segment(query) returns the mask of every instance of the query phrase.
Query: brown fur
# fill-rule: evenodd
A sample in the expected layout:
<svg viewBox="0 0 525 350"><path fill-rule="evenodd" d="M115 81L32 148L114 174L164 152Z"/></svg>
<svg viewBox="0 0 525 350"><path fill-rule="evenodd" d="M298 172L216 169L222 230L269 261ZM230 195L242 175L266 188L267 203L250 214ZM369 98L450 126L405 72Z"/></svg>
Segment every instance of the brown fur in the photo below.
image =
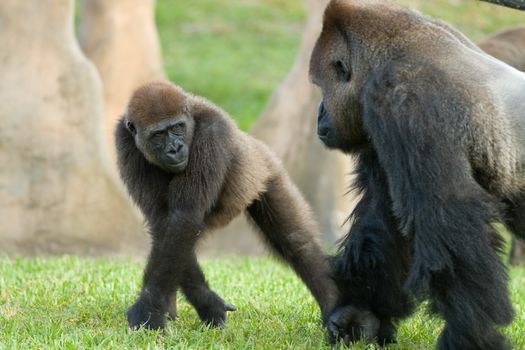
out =
<svg viewBox="0 0 525 350"><path fill-rule="evenodd" d="M226 317L226 311L234 309L210 290L198 265L193 251L197 240L207 232L227 224L237 215L246 212L276 253L292 266L308 287L320 305L324 317L331 311L336 297L336 288L329 276L329 265L316 239L318 228L308 205L288 176L281 163L266 145L239 130L227 114L205 99L189 94L169 83L152 83L139 88L131 99L127 113L117 128L117 142L120 171L130 193L144 213L152 232L153 247L145 274L143 290L138 301L127 313L131 328L143 325L152 328L163 327L165 314L176 290L180 286L203 320L216 326L222 324ZM144 159L154 158L138 150L149 150L147 131L182 116L189 117L192 140L184 139L190 146L188 163L185 169L177 173L165 171ZM137 130L135 138L124 126L131 122ZM177 307L173 305L169 314L174 314Z"/></svg>
<svg viewBox="0 0 525 350"><path fill-rule="evenodd" d="M482 41L479 45L480 48L491 55L521 71L525 71L525 26L520 26L505 30L490 37Z"/></svg>

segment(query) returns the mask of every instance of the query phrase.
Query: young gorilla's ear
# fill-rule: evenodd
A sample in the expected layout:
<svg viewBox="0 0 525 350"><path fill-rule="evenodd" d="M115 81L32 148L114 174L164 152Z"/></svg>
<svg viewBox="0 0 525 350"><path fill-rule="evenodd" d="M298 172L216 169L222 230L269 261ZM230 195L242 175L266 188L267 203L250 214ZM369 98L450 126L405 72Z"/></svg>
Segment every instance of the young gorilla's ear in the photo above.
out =
<svg viewBox="0 0 525 350"><path fill-rule="evenodd" d="M132 135L136 135L137 131L135 125L129 120L128 115L126 112L121 118L122 121L123 119L124 124L127 129Z"/></svg>

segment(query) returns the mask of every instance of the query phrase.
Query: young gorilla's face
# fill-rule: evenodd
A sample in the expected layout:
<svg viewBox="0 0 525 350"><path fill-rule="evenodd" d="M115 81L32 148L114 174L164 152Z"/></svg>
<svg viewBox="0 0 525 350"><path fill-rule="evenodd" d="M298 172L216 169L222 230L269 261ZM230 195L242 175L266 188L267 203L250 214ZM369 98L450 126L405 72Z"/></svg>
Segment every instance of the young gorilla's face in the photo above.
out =
<svg viewBox="0 0 525 350"><path fill-rule="evenodd" d="M133 115L128 115L126 121L126 125L129 131L133 134L137 147L148 161L153 164L170 173L179 173L185 170L188 163L194 128L194 119L189 116L183 114L167 118L159 119L159 121L146 126L141 126L140 123L133 120Z"/></svg>

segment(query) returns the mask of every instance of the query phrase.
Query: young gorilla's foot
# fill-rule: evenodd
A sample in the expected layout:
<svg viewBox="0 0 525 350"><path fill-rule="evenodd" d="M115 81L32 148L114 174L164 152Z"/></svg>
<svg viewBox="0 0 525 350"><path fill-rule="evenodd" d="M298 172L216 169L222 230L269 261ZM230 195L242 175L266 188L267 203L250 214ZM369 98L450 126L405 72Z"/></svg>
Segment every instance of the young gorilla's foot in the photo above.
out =
<svg viewBox="0 0 525 350"><path fill-rule="evenodd" d="M226 303L223 299L214 292L210 290L204 299L199 300L199 304L195 306L197 312L201 320L205 323L209 325L214 327L221 326L226 322L227 316L227 311L235 311L238 309L232 304Z"/></svg>
<svg viewBox="0 0 525 350"><path fill-rule="evenodd" d="M127 312L127 316L129 327L134 330L143 327L147 329L163 329L165 325L165 315L166 313L165 306L156 304L151 298L145 298L141 296L136 303L129 308Z"/></svg>
<svg viewBox="0 0 525 350"><path fill-rule="evenodd" d="M169 302L168 311L168 319L171 320L178 320L177 307L176 293L174 293L170 298Z"/></svg>
<svg viewBox="0 0 525 350"><path fill-rule="evenodd" d="M175 303L171 303L168 309L168 319L171 320L178 320L177 308Z"/></svg>

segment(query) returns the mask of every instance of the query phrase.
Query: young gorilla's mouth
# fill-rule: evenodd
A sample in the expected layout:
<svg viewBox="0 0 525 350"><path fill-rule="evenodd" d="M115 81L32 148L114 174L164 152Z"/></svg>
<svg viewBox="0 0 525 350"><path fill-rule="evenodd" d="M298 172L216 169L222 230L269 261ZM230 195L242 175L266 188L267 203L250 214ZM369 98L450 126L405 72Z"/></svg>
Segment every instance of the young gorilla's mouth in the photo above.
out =
<svg viewBox="0 0 525 350"><path fill-rule="evenodd" d="M170 171L175 172L182 172L186 167L188 163L188 158L184 158L183 160L177 161L167 161L166 160L165 165Z"/></svg>

